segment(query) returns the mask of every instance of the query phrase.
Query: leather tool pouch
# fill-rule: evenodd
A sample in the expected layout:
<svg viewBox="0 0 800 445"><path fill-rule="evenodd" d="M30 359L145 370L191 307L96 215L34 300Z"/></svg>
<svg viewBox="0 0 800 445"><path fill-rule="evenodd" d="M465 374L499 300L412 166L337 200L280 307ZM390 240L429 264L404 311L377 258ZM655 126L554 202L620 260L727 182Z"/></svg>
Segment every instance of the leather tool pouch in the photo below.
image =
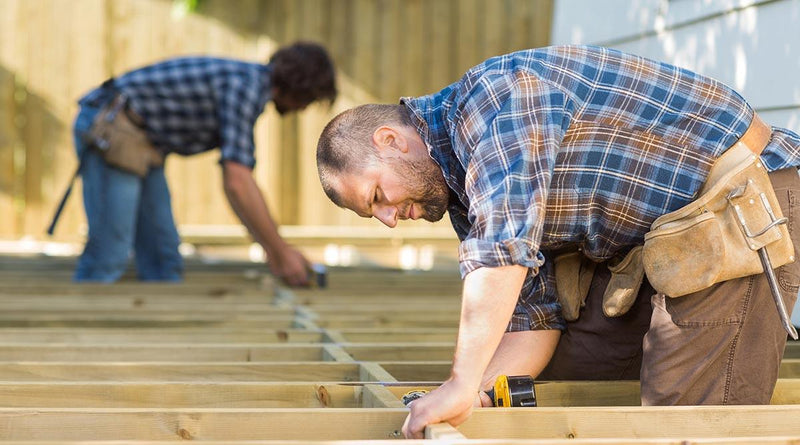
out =
<svg viewBox="0 0 800 445"><path fill-rule="evenodd" d="M157 167L163 165L164 158L162 153L151 144L143 128L136 125L131 119L125 96L120 94L99 112L88 134L90 145L96 149L109 165L141 177L145 176L151 167Z"/></svg>
<svg viewBox="0 0 800 445"><path fill-rule="evenodd" d="M746 146L732 167L721 169L724 173L708 180L698 199L677 211L662 216L653 223L652 230L645 235L643 262L648 280L657 291L671 297L678 297L702 290L720 282L763 272L757 250L765 246L774 268L794 261L794 249L786 225L781 223L782 213L767 173L757 156L747 151Z"/></svg>
<svg viewBox="0 0 800 445"><path fill-rule="evenodd" d="M575 321L579 316L580 309L584 304L590 288L596 264L585 256L579 251L570 251L556 256L554 261L557 297L562 309L562 315L566 321Z"/></svg>

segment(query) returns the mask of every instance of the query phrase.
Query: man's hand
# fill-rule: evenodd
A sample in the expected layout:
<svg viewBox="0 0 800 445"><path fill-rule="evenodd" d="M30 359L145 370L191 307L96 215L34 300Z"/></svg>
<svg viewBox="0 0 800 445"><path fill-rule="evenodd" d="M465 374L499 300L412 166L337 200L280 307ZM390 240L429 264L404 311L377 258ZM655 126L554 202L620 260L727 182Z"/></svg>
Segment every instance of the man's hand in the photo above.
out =
<svg viewBox="0 0 800 445"><path fill-rule="evenodd" d="M470 388L456 380L451 378L439 387L422 397L412 402L410 406L410 413L407 417L402 428L402 432L407 439L424 439L424 430L427 425L443 422L447 422L454 426L461 424L471 415L474 406L480 406L476 398L477 388Z"/></svg>
<svg viewBox="0 0 800 445"><path fill-rule="evenodd" d="M309 272L310 264L306 258L297 250L287 245L282 250L274 252L273 255L268 256L268 264L272 273L277 277L290 286L307 286L309 283Z"/></svg>
<svg viewBox="0 0 800 445"><path fill-rule="evenodd" d="M268 255L269 267L273 274L281 279L287 284L293 286L306 286L309 282L309 263L300 252L288 245L278 233L277 225L273 220L259 187L253 178L251 168L232 161L224 161L223 166L223 181L226 195L234 211L253 237L264 249Z"/></svg>
<svg viewBox="0 0 800 445"><path fill-rule="evenodd" d="M479 268L469 273L465 279L462 301L462 308L453 367L450 379L437 389L411 404L411 411L403 427L403 433L408 438L423 438L424 426L445 421L456 427L471 415L473 407L484 401L478 399L481 380L504 335L504 331L513 312L520 290L528 269L522 266L514 265L491 268Z"/></svg>

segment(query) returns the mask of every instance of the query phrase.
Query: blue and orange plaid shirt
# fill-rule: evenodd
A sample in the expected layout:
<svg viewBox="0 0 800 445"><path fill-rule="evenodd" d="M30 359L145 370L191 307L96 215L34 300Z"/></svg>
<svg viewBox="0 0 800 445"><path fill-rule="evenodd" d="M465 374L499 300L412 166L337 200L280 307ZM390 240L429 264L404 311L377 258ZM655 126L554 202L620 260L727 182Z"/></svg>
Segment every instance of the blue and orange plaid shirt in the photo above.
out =
<svg viewBox="0 0 800 445"><path fill-rule="evenodd" d="M599 261L609 259L643 243L644 236L654 219L693 201L715 160L747 130L754 111L739 94L720 82L674 66L604 48L580 46L558 46L517 52L489 59L468 71L460 80L429 96L402 99L435 161L440 165L451 192L448 214L461 242L458 254L462 276L480 267L522 265L530 268L508 330L564 329L548 252L578 246L588 257ZM770 171L800 164L800 136L790 131L774 127L773 138L761 157Z"/></svg>
<svg viewBox="0 0 800 445"><path fill-rule="evenodd" d="M143 119L149 139L162 151L188 155L199 153L219 147L221 151L221 161L231 160L252 168L255 164L255 146L253 132L256 121L271 98L271 81L269 65L212 57L181 57L163 61L128 72L114 79L114 86L128 97L131 109Z"/></svg>

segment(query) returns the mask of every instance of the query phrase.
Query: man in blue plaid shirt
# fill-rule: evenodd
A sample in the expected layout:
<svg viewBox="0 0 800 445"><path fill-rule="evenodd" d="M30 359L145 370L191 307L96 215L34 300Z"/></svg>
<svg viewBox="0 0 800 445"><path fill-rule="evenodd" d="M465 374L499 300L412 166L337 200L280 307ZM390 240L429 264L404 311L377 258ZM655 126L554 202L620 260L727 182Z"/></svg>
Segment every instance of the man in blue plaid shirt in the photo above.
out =
<svg viewBox="0 0 800 445"><path fill-rule="evenodd" d="M604 48L569 46L522 51L493 58L469 70L460 80L429 96L402 99L399 105L366 105L343 112L329 123L319 139L317 158L322 187L333 202L364 217L374 217L390 227L405 219L437 221L447 212L460 240L459 256L464 285L460 326L451 376L441 387L413 403L403 431L407 437L421 438L425 425L443 421L458 424L468 418L473 405L488 404L485 393L498 375L540 374L550 362L563 331L566 339L574 329L563 320L555 283L552 256L563 249L576 249L591 261L602 263L621 257L641 244L655 219L694 202L716 160L745 135L756 120L752 109L739 94L717 81L677 67ZM592 375L611 361L619 368L641 365L642 404L736 404L769 403L786 339L763 274L726 281L681 298L666 298L644 283L634 306L637 315L629 323L597 322L598 273L564 356L582 371L568 373L575 378L618 378L614 374ZM797 213L794 196L799 185L800 136L786 129L774 128L759 158L768 170L790 230ZM785 305L793 306L800 279L798 262L778 268ZM635 347L626 361L614 356L617 349Z"/></svg>
<svg viewBox="0 0 800 445"><path fill-rule="evenodd" d="M173 218L163 165L154 165L141 177L113 166L92 147L96 141L89 137L100 112L121 99L129 119L139 126L161 157L171 153L191 155L219 148L225 192L232 208L257 242L265 249L272 272L291 286L308 284L308 261L280 236L263 197L252 175L255 148L253 130L256 121L270 100L281 115L301 110L314 101L334 101L336 94L334 66L325 49L313 43L299 42L280 49L264 64L209 57L188 57L171 59L132 71L110 80L80 99L80 110L74 126L75 144L81 163L84 201L89 227L88 239L74 276L77 281L117 281L126 268L130 252L134 250L139 279L173 281L182 279L182 260L178 251L179 239Z"/></svg>

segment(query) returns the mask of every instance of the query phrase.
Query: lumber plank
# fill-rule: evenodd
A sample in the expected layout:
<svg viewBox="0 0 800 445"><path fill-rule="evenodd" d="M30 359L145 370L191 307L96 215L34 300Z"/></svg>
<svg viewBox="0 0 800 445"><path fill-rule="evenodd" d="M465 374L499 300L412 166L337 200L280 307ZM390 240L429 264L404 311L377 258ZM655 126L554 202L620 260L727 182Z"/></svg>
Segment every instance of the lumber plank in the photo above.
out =
<svg viewBox="0 0 800 445"><path fill-rule="evenodd" d="M759 437L736 437L689 439L649 438L637 439L633 438L595 439L452 439L445 440L441 439L436 443L444 443L452 445L797 445L798 437L790 436L769 437L761 436ZM212 441L203 441L203 445L301 445L295 440L257 440L235 441ZM4 441L4 445L88 445L83 441ZM365 445L364 440L303 440L302 445ZM136 440L135 445L173 445L175 441ZM128 441L91 441L91 445L134 445ZM427 439L415 440L405 439L402 443L406 445L429 445L433 442ZM397 440L378 440L372 439L367 442L371 445L398 445Z"/></svg>
<svg viewBox="0 0 800 445"><path fill-rule="evenodd" d="M452 360L443 360L441 361L383 361L377 362L381 367L399 381L412 382L436 382L440 383L449 378L452 366Z"/></svg>
<svg viewBox="0 0 800 445"><path fill-rule="evenodd" d="M34 382L57 381L114 382L237 382L256 381L264 382L275 381L291 382L296 381L349 382L363 380L370 377L362 372L358 363L317 362L92 362L82 361L80 362L0 362L0 381Z"/></svg>
<svg viewBox="0 0 800 445"><path fill-rule="evenodd" d="M0 344L23 340L27 343L67 343L75 345L84 344L134 343L150 344L195 342L208 344L219 343L319 343L323 341L323 333L318 330L286 329L251 329L223 328L207 329L191 327L173 327L168 329L162 328L131 328L127 329L111 328L0 328Z"/></svg>
<svg viewBox="0 0 800 445"><path fill-rule="evenodd" d="M784 358L800 359L800 341L788 341L785 348L784 353Z"/></svg>
<svg viewBox="0 0 800 445"><path fill-rule="evenodd" d="M204 301L200 298L192 300L188 299L182 301L148 300L125 297L118 298L78 299L68 297L62 298L19 297L1 296L3 310L11 312L90 312L94 313L116 311L123 311L136 313L169 312L212 313L218 312L267 313L275 314L293 315L295 310L286 306L278 306L266 299L262 301L249 303L232 303L209 300ZM195 305L201 305L199 310Z"/></svg>
<svg viewBox="0 0 800 445"><path fill-rule="evenodd" d="M21 383L17 382L0 382L0 406L24 408L317 408L352 408L361 406L362 386L356 385L274 382L195 382L143 383L54 382ZM384 396L388 404L375 406L388 406L390 400ZM390 398L398 400L389 393Z"/></svg>
<svg viewBox="0 0 800 445"><path fill-rule="evenodd" d="M324 328L334 329L338 328L361 327L400 327L405 326L418 328L423 327L432 327L437 328L441 327L452 328L457 328L459 320L457 316L452 317L448 316L441 316L437 314L426 314L419 312L412 312L414 313L384 314L371 316L365 315L346 315L335 317L320 317L314 320L315 325Z"/></svg>
<svg viewBox="0 0 800 445"><path fill-rule="evenodd" d="M213 297L221 297L230 295L239 296L256 296L267 297L273 295L267 287L255 286L251 285L247 286L179 283L173 284L156 284L133 282L122 282L111 284L89 284L62 282L54 283L30 281L10 282L0 283L0 294L7 295L26 295L26 294L59 296L64 295L158 295L164 298L170 298L174 296L185 295Z"/></svg>
<svg viewBox="0 0 800 445"><path fill-rule="evenodd" d="M0 440L241 440L256 439L313 440L323 436L329 440L365 440L399 438L402 424L408 412L406 408L287 408L173 409L47 408L32 409L0 408ZM745 438L797 436L796 418L800 413L800 406L777 406L608 407L531 408L477 408L468 420L457 428L468 439L513 439L620 438Z"/></svg>
<svg viewBox="0 0 800 445"><path fill-rule="evenodd" d="M455 440L463 440L467 438L454 427L447 423L438 423L426 426L424 433L425 439L442 440L452 441Z"/></svg>
<svg viewBox="0 0 800 445"><path fill-rule="evenodd" d="M0 440L217 440L221 441L270 439L297 440L312 440L324 437L329 440L366 440L399 438L400 428L407 413L406 409L383 408L379 409L347 408L338 409L320 408L265 408L195 409L33 408L29 409L0 408Z"/></svg>
<svg viewBox="0 0 800 445"><path fill-rule="evenodd" d="M184 344L139 345L131 344L97 345L79 345L7 344L0 345L0 361L71 361L75 362L88 361L166 361L183 362L200 361L208 362L221 361L238 361L242 362L259 361L323 361L323 349L322 345L286 344L270 344L266 345L252 344L217 345L211 344L188 343Z"/></svg>
<svg viewBox="0 0 800 445"><path fill-rule="evenodd" d="M469 439L490 438L614 438L693 438L706 437L710 438L780 436L797 436L797 427L794 421L800 413L800 406L792 405L770 406L689 406L667 407L610 407L498 408L476 409L472 417L457 429Z"/></svg>
<svg viewBox="0 0 800 445"><path fill-rule="evenodd" d="M446 360L452 360L454 349L454 344L450 343L439 343L431 342L429 343L356 343L342 344L342 346L355 360L362 361L420 361L431 360L435 361Z"/></svg>
<svg viewBox="0 0 800 445"><path fill-rule="evenodd" d="M328 344L323 346L323 361L346 362L353 362L354 358L338 345Z"/></svg>
<svg viewBox="0 0 800 445"><path fill-rule="evenodd" d="M329 303L310 306L304 306L320 316L360 315L361 314L393 314L397 312L418 313L435 313L440 316L451 316L460 312L460 301L454 299L452 302L445 303L440 301L431 302L421 307L410 306L408 302L399 300L395 301L381 299L378 304L374 300L361 302L360 304L351 306L345 306L338 302L333 304Z"/></svg>
<svg viewBox="0 0 800 445"><path fill-rule="evenodd" d="M781 363L779 370L779 378L800 378L800 359L794 358L784 358Z"/></svg>
<svg viewBox="0 0 800 445"><path fill-rule="evenodd" d="M539 407L615 407L636 406L640 405L640 381L619 381L544 381L536 382L535 387L537 402ZM776 385L771 402L772 405L796 405L800 410L800 379L779 379ZM399 398L406 392L413 389L423 389L432 390L437 386L400 384L390 386L389 390Z"/></svg>
<svg viewBox="0 0 800 445"><path fill-rule="evenodd" d="M127 307L138 307L154 305L167 306L207 305L212 306L221 305L226 306L247 305L251 304L256 305L266 304L279 306L275 297L268 295L237 295L222 293L209 295L202 293L175 295L164 295L149 293L146 288L135 292L131 291L122 294L108 293L83 294L37 293L0 293L1 300L10 302L19 301L24 302L29 300L34 303L55 304L62 301L87 306L100 306L107 305L116 307L120 306Z"/></svg>
<svg viewBox="0 0 800 445"><path fill-rule="evenodd" d="M360 376L360 380L365 381L392 382L397 382L398 380L395 376L388 372L381 366L377 363L371 362L361 362Z"/></svg>
<svg viewBox="0 0 800 445"><path fill-rule="evenodd" d="M383 328L345 328L338 331L341 334L342 342L361 343L400 343L423 342L452 342L454 345L457 334L457 329L451 328L389 328L385 327Z"/></svg>
<svg viewBox="0 0 800 445"><path fill-rule="evenodd" d="M165 316L155 319L146 316L135 318L97 318L77 316L31 319L20 319L0 320L0 327L16 328L25 327L41 328L54 327L97 328L116 328L120 329L139 328L159 328L194 327L217 328L237 328L254 329L260 327L276 328L283 329L294 328L299 326L298 320L292 317L281 316L251 319L229 319L217 317L194 318L182 317L176 317L172 318ZM307 329L314 329L317 327L309 324Z"/></svg>
<svg viewBox="0 0 800 445"><path fill-rule="evenodd" d="M253 313L227 313L215 311L196 311L192 310L174 311L128 311L110 310L86 311L73 313L30 311L12 311L0 312L0 325L12 325L16 322L74 322L133 323L140 322L144 324L151 322L223 322L236 321L269 323L273 321L280 322L294 319L294 313L290 311L278 310L274 312L268 311L260 311Z"/></svg>
<svg viewBox="0 0 800 445"><path fill-rule="evenodd" d="M401 400L400 400L391 392L385 387L381 385L374 385L368 384L363 387L362 396L362 408L405 408Z"/></svg>

